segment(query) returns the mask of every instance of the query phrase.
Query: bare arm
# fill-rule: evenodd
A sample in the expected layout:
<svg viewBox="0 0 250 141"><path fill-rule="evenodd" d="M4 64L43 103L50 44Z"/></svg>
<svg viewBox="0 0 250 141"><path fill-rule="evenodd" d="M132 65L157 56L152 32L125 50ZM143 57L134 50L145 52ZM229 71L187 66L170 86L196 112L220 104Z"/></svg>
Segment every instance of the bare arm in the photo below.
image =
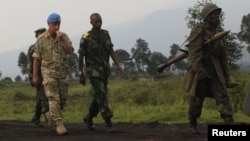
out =
<svg viewBox="0 0 250 141"><path fill-rule="evenodd" d="M35 86L39 86L41 82L40 81L42 80L39 80L39 71L40 61L36 58L34 58L33 67L33 77L32 81Z"/></svg>

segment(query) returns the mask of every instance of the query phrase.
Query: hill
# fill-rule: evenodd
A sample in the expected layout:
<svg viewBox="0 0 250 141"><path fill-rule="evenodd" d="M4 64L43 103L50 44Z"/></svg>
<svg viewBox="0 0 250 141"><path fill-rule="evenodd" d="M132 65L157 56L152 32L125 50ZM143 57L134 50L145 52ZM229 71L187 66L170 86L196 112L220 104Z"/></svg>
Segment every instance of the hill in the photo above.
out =
<svg viewBox="0 0 250 141"><path fill-rule="evenodd" d="M187 33L187 29L185 27L185 22L183 22L185 15L185 10L160 10L143 17L126 22L111 26L105 28L105 18L103 28L109 30L112 40L116 49L125 49L130 53L131 48L135 46L136 40L140 38L145 40L149 45L150 51L156 51L161 52L167 56L169 53L169 46L174 43L180 44L184 41L184 37ZM29 45L21 48L17 50L6 52L0 52L0 70L2 73L2 77L10 76L14 79L18 75L22 76L17 64L19 55L22 51L26 53ZM79 34L71 36L72 41L76 54L79 44L79 40L83 33L79 33Z"/></svg>
<svg viewBox="0 0 250 141"><path fill-rule="evenodd" d="M186 23L185 18L187 14L185 10L178 9L166 10L163 9L142 17L135 19L122 23L106 27L105 26L105 18L104 21L103 28L109 30L114 46L114 49L123 49L130 53L131 53L131 49L135 44L137 39L141 38L147 42L149 46L149 49L153 52L155 51L160 52L166 56L170 55L169 54L171 44L176 44L181 45L184 41L190 30L186 27ZM18 75L22 76L20 70L17 65L19 55L22 51L26 53L29 45L21 48L17 50L6 52L0 52L0 70L2 73L2 77L11 76L13 79ZM77 53L80 38L83 33L80 33L76 35L70 35L73 45L75 49L75 53ZM243 65L249 65L250 55L244 49L244 56L239 63ZM239 25L232 22L230 22L228 26L233 25L232 27L235 27L235 25Z"/></svg>

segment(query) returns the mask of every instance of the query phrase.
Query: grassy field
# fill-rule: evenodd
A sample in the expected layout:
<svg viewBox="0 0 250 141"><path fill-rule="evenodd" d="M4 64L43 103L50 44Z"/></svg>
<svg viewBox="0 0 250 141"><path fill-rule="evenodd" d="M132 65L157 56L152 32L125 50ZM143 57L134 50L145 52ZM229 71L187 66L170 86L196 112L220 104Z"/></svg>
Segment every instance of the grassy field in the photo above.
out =
<svg viewBox="0 0 250 141"><path fill-rule="evenodd" d="M109 104L114 113L113 122L131 122L135 123L142 122L151 122L156 121L166 123L184 123L188 122L187 116L189 95L179 88L183 78L182 76L166 75L164 78L153 81L140 81L137 79L119 80L121 79L110 79L109 84ZM0 120L21 120L30 121L34 113L35 95L35 89L30 86L28 82L6 82L0 81L0 114ZM82 122L82 118L87 112L91 94L89 81L86 86L80 85L77 81L70 82L68 99L66 107L63 112L63 117L65 122L70 122L77 123ZM242 104L250 76L248 74L241 72L236 72L231 74L232 80L240 81L241 85L233 89L228 90L235 113L234 114L236 122L250 122L250 117L248 117L241 112ZM198 122L223 122L218 112L217 112L214 99L206 98L201 116ZM94 119L94 122L103 122L99 113L98 117Z"/></svg>

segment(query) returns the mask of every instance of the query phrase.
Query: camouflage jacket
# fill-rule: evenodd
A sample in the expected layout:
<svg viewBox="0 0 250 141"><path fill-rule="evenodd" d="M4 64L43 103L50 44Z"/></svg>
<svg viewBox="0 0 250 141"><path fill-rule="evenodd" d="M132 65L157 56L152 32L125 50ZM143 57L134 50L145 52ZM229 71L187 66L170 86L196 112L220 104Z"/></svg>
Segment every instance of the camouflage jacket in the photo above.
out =
<svg viewBox="0 0 250 141"><path fill-rule="evenodd" d="M31 85L33 86L32 80L33 76L33 62L34 58L32 56L35 50L35 43L33 44L28 48L27 57L27 67L28 77ZM39 69L38 75L39 73L39 78L42 80L41 70Z"/></svg>
<svg viewBox="0 0 250 141"><path fill-rule="evenodd" d="M46 31L38 37L36 45L36 48L34 53L33 56L34 57L38 58L41 62L41 70L43 78L47 77L58 78L66 78L69 73L68 57L65 51L63 46L63 42L57 38L53 38L49 35L48 31ZM72 43L68 36L65 33L64 35L64 39L70 44L73 49L72 44Z"/></svg>
<svg viewBox="0 0 250 141"><path fill-rule="evenodd" d="M85 56L86 68L86 72L89 77L95 77L105 79L109 76L110 72L110 66L109 62L110 56L110 50L113 46L110 36L108 31L102 29L98 34L94 34L94 32L93 31L89 31L82 36L80 44L80 49L79 47L78 53L83 55Z"/></svg>

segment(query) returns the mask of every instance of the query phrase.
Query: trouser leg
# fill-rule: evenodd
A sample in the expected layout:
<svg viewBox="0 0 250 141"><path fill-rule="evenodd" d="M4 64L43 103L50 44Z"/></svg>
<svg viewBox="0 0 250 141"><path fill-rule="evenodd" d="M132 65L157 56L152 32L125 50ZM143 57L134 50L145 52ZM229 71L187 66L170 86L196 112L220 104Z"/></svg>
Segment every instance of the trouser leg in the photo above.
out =
<svg viewBox="0 0 250 141"><path fill-rule="evenodd" d="M91 78L91 82L94 92L94 97L98 106L100 113L101 111L102 117L104 120L109 119L113 117L113 113L110 109L108 104L107 91L107 83L109 83L105 80L97 79L93 78L92 80Z"/></svg>
<svg viewBox="0 0 250 141"><path fill-rule="evenodd" d="M50 116L52 121L56 127L56 130L57 134L62 135L68 134L67 133L67 131L62 121L61 106L61 91L59 86L61 86L61 81L57 79L49 78L45 79L44 80L44 86L46 97L48 98L49 108L49 116Z"/></svg>
<svg viewBox="0 0 250 141"><path fill-rule="evenodd" d="M213 86L214 96L216 103L217 108L221 115L221 118L223 118L225 123L232 123L234 122L233 115L233 109L231 105L228 93L226 89L221 85L220 81L215 78L213 81Z"/></svg>

